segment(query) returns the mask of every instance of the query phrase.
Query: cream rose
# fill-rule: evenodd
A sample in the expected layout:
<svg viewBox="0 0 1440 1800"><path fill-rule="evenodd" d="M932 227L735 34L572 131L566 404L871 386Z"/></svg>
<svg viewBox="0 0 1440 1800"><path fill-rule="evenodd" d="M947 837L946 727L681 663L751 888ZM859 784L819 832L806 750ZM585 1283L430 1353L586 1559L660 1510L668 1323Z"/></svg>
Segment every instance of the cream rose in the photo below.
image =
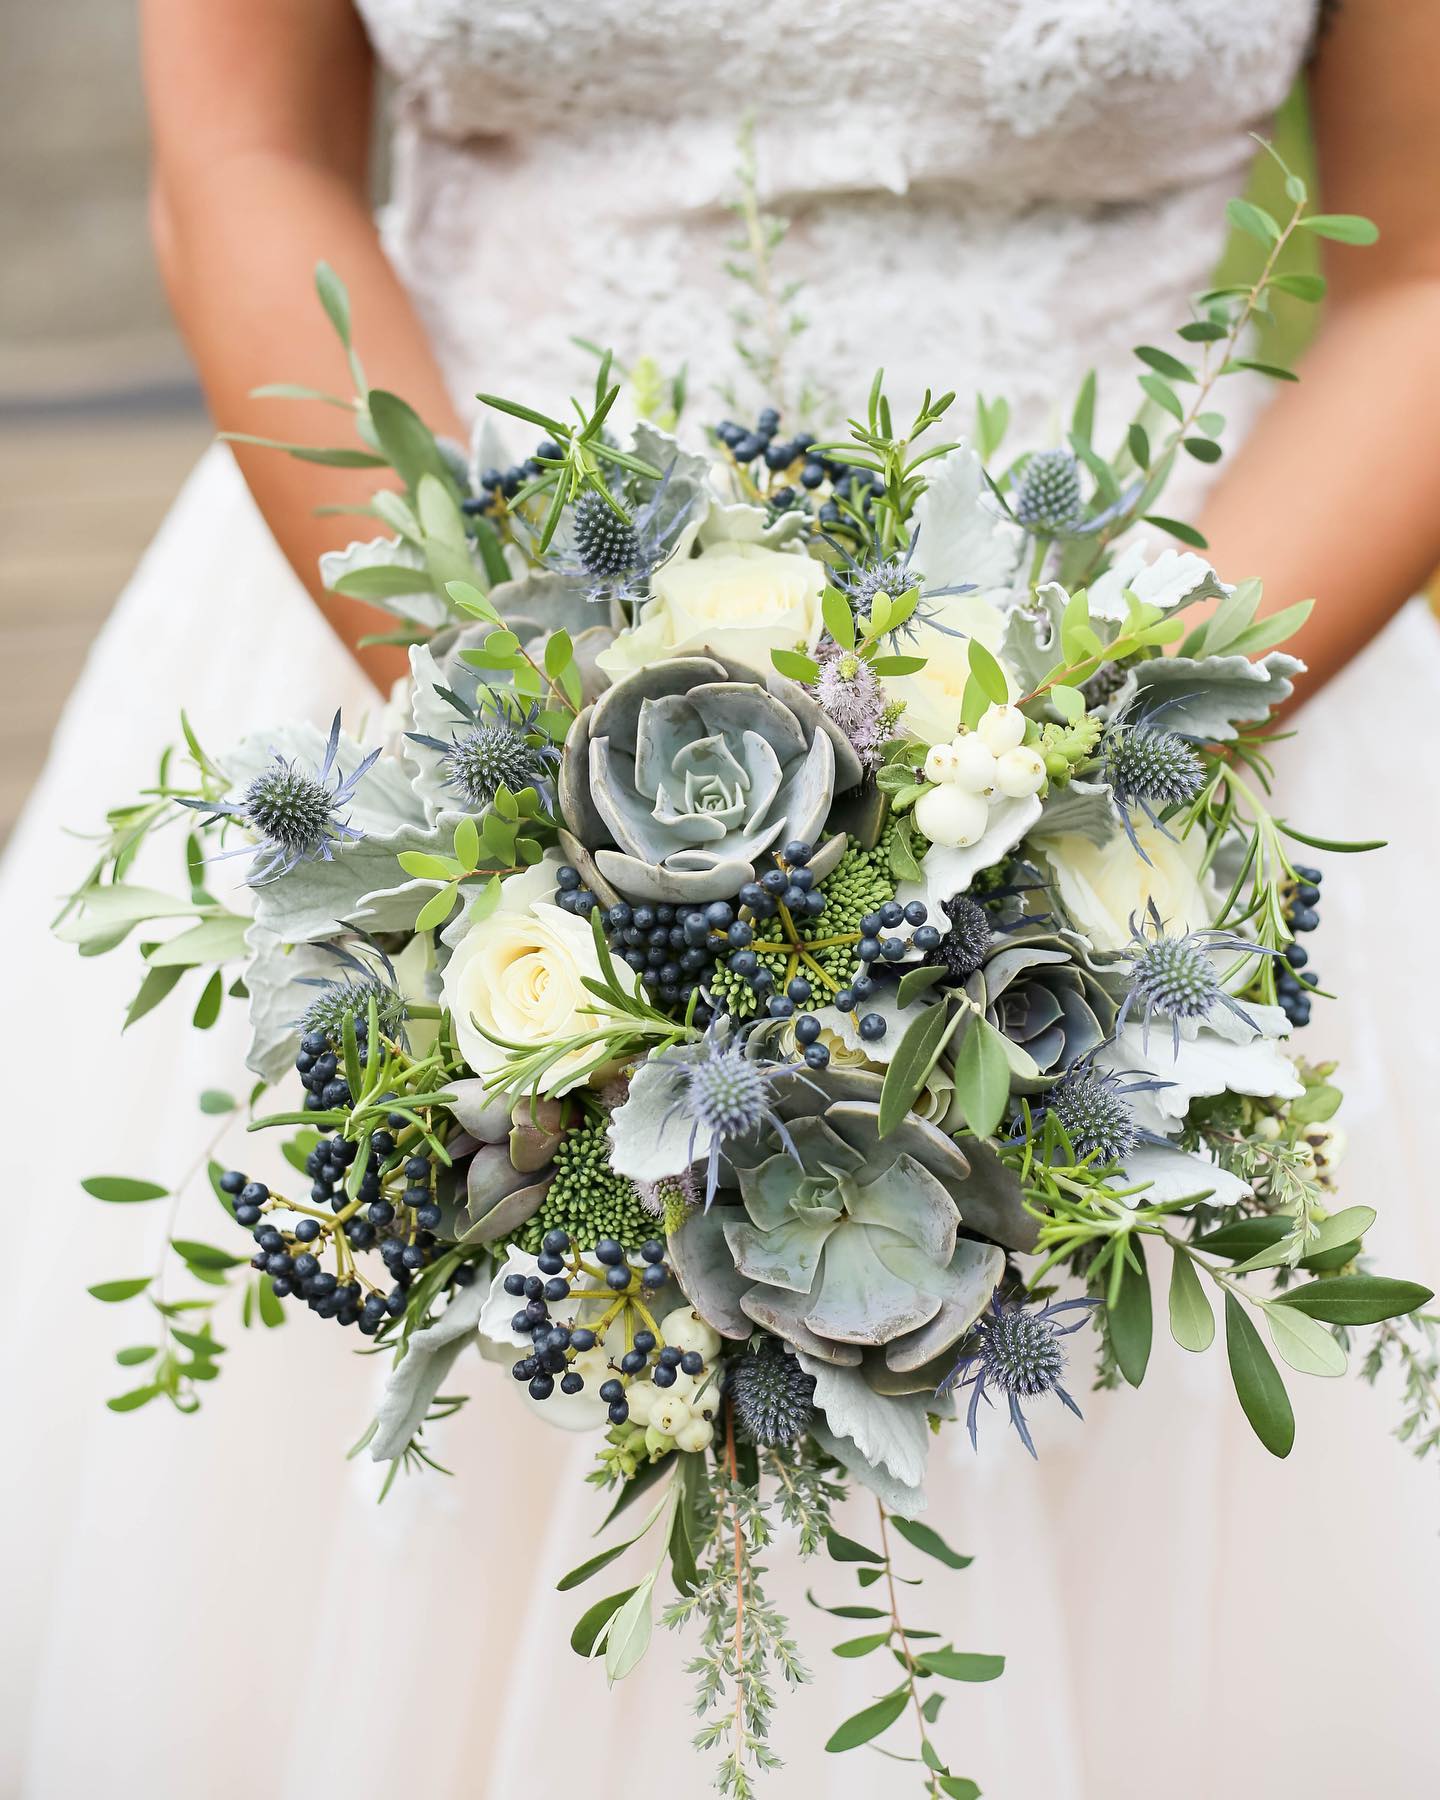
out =
<svg viewBox="0 0 1440 1800"><path fill-rule="evenodd" d="M1083 836L1069 834L1039 839L1037 845L1053 867L1061 905L1098 950L1121 949L1131 940L1131 918L1142 920L1152 900L1168 932L1181 932L1209 927L1219 904L1210 881L1199 872L1205 844L1199 832L1186 839L1174 838L1142 819L1134 824L1135 836L1149 861L1140 856L1123 831L1117 830L1102 848Z"/></svg>
<svg viewBox="0 0 1440 1800"><path fill-rule="evenodd" d="M893 700L905 703L898 729L922 743L933 745L953 739L960 727L963 692L969 676L969 641L972 636L997 655L1004 632L1004 619L998 608L981 595L956 595L942 600L938 615L945 631L930 619L920 620L898 647L904 654L926 657L925 667L911 675L884 678L885 691ZM1011 679L1012 695L1018 691Z"/></svg>
<svg viewBox="0 0 1440 1800"><path fill-rule="evenodd" d="M457 1041L472 1069L482 1077L500 1068L508 1053L491 1039L532 1047L579 1035L593 1028L595 1000L582 983L601 974L589 920L564 912L540 897L553 889L555 862L549 859L503 883L500 904L492 914L472 925L455 946L442 980L442 1001L453 1016ZM561 1095L580 1082L594 1049L586 1044L549 1067L539 1085L539 1093Z"/></svg>
<svg viewBox="0 0 1440 1800"><path fill-rule="evenodd" d="M651 597L641 605L639 621L596 658L600 667L614 679L667 658L708 649L757 669L769 670L771 650L800 647L813 650L822 629L820 598L826 580L823 565L805 553L772 549L759 544L726 540L714 543L697 556L675 556L651 576Z"/></svg>

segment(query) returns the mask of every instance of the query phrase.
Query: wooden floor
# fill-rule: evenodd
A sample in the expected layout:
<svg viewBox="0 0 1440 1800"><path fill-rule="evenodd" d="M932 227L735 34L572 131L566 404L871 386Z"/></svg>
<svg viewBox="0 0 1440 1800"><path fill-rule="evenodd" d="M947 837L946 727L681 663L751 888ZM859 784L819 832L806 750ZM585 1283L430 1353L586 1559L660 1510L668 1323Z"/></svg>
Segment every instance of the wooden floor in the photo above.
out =
<svg viewBox="0 0 1440 1800"><path fill-rule="evenodd" d="M0 842L6 836L43 761L48 739L85 652L184 477L210 437L209 424L198 410L155 416L0 418Z"/></svg>

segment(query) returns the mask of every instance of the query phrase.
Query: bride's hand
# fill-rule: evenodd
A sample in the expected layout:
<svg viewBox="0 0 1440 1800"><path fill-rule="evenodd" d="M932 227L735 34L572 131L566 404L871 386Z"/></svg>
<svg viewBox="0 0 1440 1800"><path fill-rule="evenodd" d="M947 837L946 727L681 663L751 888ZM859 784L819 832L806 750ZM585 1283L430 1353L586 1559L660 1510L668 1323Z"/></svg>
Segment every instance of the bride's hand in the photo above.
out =
<svg viewBox="0 0 1440 1800"><path fill-rule="evenodd" d="M462 431L421 326L378 241L368 201L373 61L361 23L346 0L143 0L144 71L153 135L152 231L161 272L220 429L334 443L337 414L320 403L252 401L250 390L279 377L334 392L350 391L342 353L313 296L313 269L321 257L332 263L349 288L370 381L402 393L438 432ZM317 506L366 500L376 484L372 471L347 472L298 462L275 452L240 448L236 453L248 484L283 551L346 645L394 623L387 616L321 589L316 565L319 554L354 535L345 519L315 517ZM391 646L355 652L376 682L386 683L405 667L403 653Z"/></svg>
<svg viewBox="0 0 1440 1800"><path fill-rule="evenodd" d="M1321 181L1319 211L1366 213L1378 222L1382 238L1373 250L1338 249L1326 262L1330 286L1322 330L1303 360L1300 385L1282 387L1214 493L1201 522L1217 567L1228 581L1265 571L1265 612L1313 595L1318 604L1293 647L1310 665L1301 698L1340 670L1440 565L1440 110L1435 105L1434 76L1440 61L1440 9L1403 0L1365 0L1337 8L1313 71L1311 99Z"/></svg>

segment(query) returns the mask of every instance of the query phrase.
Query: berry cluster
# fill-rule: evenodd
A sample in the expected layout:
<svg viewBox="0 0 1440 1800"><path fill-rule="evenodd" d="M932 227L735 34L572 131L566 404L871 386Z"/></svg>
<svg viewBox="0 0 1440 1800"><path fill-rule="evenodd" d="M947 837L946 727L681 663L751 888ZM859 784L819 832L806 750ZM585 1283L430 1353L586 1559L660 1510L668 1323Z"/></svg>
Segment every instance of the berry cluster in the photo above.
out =
<svg viewBox="0 0 1440 1800"><path fill-rule="evenodd" d="M534 455L523 463L504 470L492 467L481 470L479 478L480 495L462 502L462 510L471 514L483 514L494 511L501 502L512 500L526 483L545 472L546 465L561 462L563 454L559 446L550 440L544 440L537 445Z"/></svg>
<svg viewBox="0 0 1440 1800"><path fill-rule="evenodd" d="M797 924L818 919L828 903L808 866L815 851L809 843L793 839L774 855L775 866L740 890L737 909L720 901L704 910L708 940L719 939L729 973L747 986L757 1007L772 1019L791 1019L807 1065L817 1070L827 1067L831 1052L819 1041L823 1027L812 1011L819 976L820 1002L852 1013L876 992L872 964L899 962L912 945L924 954L939 945L942 934L931 924L923 901L903 906L893 898L860 919L857 931L836 935L836 940L852 950L854 972L843 986L834 987L809 950L813 940L802 937ZM885 1035L886 1021L878 1012L862 1013L857 1024L862 1039L877 1041ZM764 952L786 956L786 975L780 979L761 958ZM911 941L890 934L904 922L914 928Z"/></svg>
<svg viewBox="0 0 1440 1800"><path fill-rule="evenodd" d="M854 508L868 514L875 494L883 491L883 479L871 470L852 466L812 448L817 441L812 433L802 432L786 440L779 437L780 414L774 407L762 409L753 427L748 428L728 419L714 427L715 436L741 466L761 461L772 477L793 476L792 480L771 488L767 496L772 506L782 511L804 502L805 495L829 484L832 497L821 504L817 513L822 525L838 525L844 520L837 496L845 496Z"/></svg>
<svg viewBox="0 0 1440 1800"><path fill-rule="evenodd" d="M342 1327L357 1323L362 1334L373 1337L387 1318L403 1314L411 1281L432 1262L437 1252L436 1229L443 1215L433 1191L433 1165L428 1154L402 1154L393 1132L408 1128L409 1120L392 1114L390 1128L371 1134L369 1159L352 1198L344 1186L360 1146L339 1134L320 1140L306 1158L305 1171L311 1177L310 1200L317 1206L328 1205L337 1216L332 1222L310 1213L286 1232L264 1215L276 1207L289 1209L291 1204L236 1169L223 1173L218 1184L233 1199L236 1222L251 1229L257 1248L250 1265L268 1275L276 1297L302 1296L320 1317L335 1318ZM354 1268L354 1253L378 1250L392 1285L388 1295L358 1274L343 1282L337 1273L321 1268L321 1254L342 1232L347 1250L340 1264ZM474 1278L471 1266L463 1263L454 1270L453 1281L462 1287Z"/></svg>
<svg viewBox="0 0 1440 1800"><path fill-rule="evenodd" d="M530 1338L533 1349L511 1367L514 1379L527 1383L530 1395L539 1402L550 1398L558 1384L562 1394L577 1394L605 1362L602 1343L612 1321L632 1307L649 1321L641 1296L664 1286L669 1279L664 1243L654 1238L640 1246L640 1267L633 1267L623 1246L615 1239L601 1239L593 1249L596 1267L585 1261L566 1232L556 1229L545 1234L534 1276L514 1269L504 1277L504 1292L525 1303L510 1321L513 1332ZM652 1379L662 1386L673 1384L677 1367L696 1374L704 1363L698 1356L690 1368L682 1351L660 1343L651 1321L628 1335L630 1346L619 1361L620 1374L633 1379L655 1359ZM603 1290L581 1290L600 1302L613 1295L594 1326L569 1325L552 1317L550 1307L572 1298L575 1281L582 1273L603 1282ZM597 1388L612 1424L624 1424L630 1415L623 1380L607 1375Z"/></svg>
<svg viewBox="0 0 1440 1800"><path fill-rule="evenodd" d="M322 1030L310 1030L303 1037L294 1063L306 1091L305 1111L319 1111L351 1106L353 1098L346 1080L340 1072L340 1056L330 1036ZM357 1050L361 1058L365 1056L368 1033L366 1020L358 1014L355 1018Z"/></svg>
<svg viewBox="0 0 1440 1800"><path fill-rule="evenodd" d="M1308 970L1309 952L1301 943L1293 941L1285 947L1284 965L1279 967L1276 978L1277 1001L1293 1028L1308 1024L1311 1014L1311 991L1319 986L1319 975ZM1296 882L1287 890L1284 917L1294 933L1310 933L1318 927L1321 871L1312 867L1295 865Z"/></svg>

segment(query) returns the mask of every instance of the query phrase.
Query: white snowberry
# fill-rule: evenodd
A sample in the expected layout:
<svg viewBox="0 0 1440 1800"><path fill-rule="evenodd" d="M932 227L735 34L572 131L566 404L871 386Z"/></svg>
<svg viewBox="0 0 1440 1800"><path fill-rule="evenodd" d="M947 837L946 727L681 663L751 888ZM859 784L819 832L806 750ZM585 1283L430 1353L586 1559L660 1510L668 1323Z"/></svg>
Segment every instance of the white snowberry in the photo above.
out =
<svg viewBox="0 0 1440 1800"><path fill-rule="evenodd" d="M997 777L997 763L995 755L976 734L965 734L957 738L951 747L954 759L954 771L950 778L954 783L966 791L988 797L995 789Z"/></svg>
<svg viewBox="0 0 1440 1800"><path fill-rule="evenodd" d="M630 1421L642 1427L652 1423L655 1407L662 1395L649 1381L635 1381L629 1387L626 1394Z"/></svg>
<svg viewBox="0 0 1440 1800"><path fill-rule="evenodd" d="M952 784L928 789L916 803L914 815L917 826L932 843L953 848L973 845L983 837L989 821L989 804L983 797Z"/></svg>
<svg viewBox="0 0 1440 1800"><path fill-rule="evenodd" d="M686 1426L694 1422L694 1416L687 1404L669 1394L663 1393L651 1408L650 1423L655 1429L670 1436L675 1436Z"/></svg>
<svg viewBox="0 0 1440 1800"><path fill-rule="evenodd" d="M702 1451L709 1447L714 1437L714 1428L706 1419L693 1418L674 1434L680 1450L693 1453Z"/></svg>
<svg viewBox="0 0 1440 1800"><path fill-rule="evenodd" d="M956 780L957 759L955 747L948 742L932 746L927 753L924 765L924 775L930 782L941 783Z"/></svg>
<svg viewBox="0 0 1440 1800"><path fill-rule="evenodd" d="M1024 739L1026 724L1025 718L1016 707L1008 706L993 706L982 716L977 727L977 735L994 754L998 756L1021 745Z"/></svg>
<svg viewBox="0 0 1440 1800"><path fill-rule="evenodd" d="M709 1363L721 1348L721 1337L689 1306L678 1308L666 1315L659 1325L663 1342L684 1352L697 1351Z"/></svg>
<svg viewBox="0 0 1440 1800"><path fill-rule="evenodd" d="M1000 793L1011 798L1020 798L1036 794L1046 781L1046 769L1043 756L1034 748L1021 746L1004 752L997 760L997 783Z"/></svg>

